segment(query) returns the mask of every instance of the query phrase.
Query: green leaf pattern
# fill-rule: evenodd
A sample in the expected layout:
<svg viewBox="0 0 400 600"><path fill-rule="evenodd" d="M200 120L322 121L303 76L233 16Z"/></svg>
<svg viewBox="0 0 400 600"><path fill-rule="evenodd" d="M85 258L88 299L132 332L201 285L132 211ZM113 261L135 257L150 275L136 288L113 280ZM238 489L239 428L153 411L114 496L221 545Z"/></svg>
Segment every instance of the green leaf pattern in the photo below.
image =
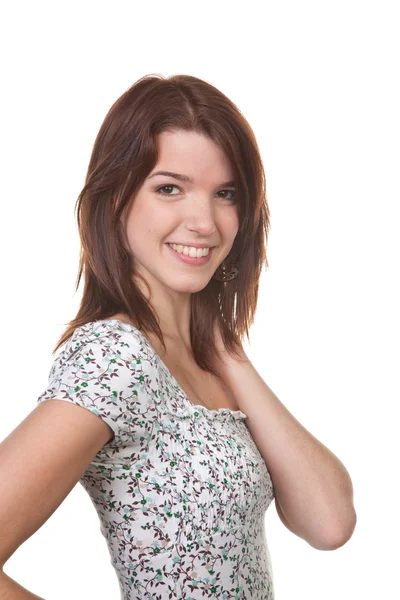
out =
<svg viewBox="0 0 400 600"><path fill-rule="evenodd" d="M55 399L74 403L87 409L105 421L115 435L97 454L87 468L80 481L95 506L120 586L122 600L207 599L274 600L273 574L265 529L265 514L275 495L271 477L246 424L246 414L225 408L214 411L192 403L142 333L133 326L118 320L101 320L88 323L78 328L55 359L50 370L47 388L36 402Z"/></svg>

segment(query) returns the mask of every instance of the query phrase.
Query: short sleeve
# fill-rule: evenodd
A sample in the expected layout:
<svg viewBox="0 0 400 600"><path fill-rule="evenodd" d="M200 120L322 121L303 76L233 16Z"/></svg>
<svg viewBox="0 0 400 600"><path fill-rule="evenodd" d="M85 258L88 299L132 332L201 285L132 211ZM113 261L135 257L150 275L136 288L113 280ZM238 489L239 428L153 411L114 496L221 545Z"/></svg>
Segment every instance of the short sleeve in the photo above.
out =
<svg viewBox="0 0 400 600"><path fill-rule="evenodd" d="M142 363L140 355L140 343L136 337L130 336L129 343L111 328L95 326L89 323L76 330L65 350L53 361L46 390L39 396L37 403L49 400L58 400L70 402L85 408L99 417L110 426L114 433L113 444L120 445L121 437L126 437L127 428L132 425L127 418L127 409L138 397L138 389L144 389L140 384L143 380Z"/></svg>

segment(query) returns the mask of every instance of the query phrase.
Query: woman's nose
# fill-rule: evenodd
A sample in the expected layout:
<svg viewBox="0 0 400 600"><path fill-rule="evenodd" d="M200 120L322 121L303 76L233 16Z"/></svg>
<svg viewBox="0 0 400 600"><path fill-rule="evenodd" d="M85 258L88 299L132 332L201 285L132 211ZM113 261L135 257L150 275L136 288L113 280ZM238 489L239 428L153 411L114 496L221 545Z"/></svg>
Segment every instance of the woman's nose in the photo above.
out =
<svg viewBox="0 0 400 600"><path fill-rule="evenodd" d="M201 232L202 235L209 235L215 228L215 218L213 201L207 198L202 198L192 202L189 206L186 219L187 227L191 230L195 230Z"/></svg>

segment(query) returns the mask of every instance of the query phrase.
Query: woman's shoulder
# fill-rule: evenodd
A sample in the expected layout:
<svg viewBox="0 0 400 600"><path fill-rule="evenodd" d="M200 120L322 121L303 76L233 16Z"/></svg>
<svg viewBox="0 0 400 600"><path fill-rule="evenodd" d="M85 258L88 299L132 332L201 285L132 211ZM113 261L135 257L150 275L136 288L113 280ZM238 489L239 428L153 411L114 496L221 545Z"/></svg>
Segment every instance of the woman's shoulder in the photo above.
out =
<svg viewBox="0 0 400 600"><path fill-rule="evenodd" d="M117 444L122 445L130 441L132 428L137 426L136 418L143 421L149 418L156 418L154 407L159 401L159 370L154 354L139 331L134 327L115 319L101 319L88 322L76 328L63 349L53 362L49 374L47 387L39 397L36 403L56 399L77 404L88 409L105 420L117 436Z"/></svg>
<svg viewBox="0 0 400 600"><path fill-rule="evenodd" d="M56 358L54 366L60 367L83 354L103 360L119 358L130 363L134 362L142 368L153 365L155 361L154 351L138 328L129 322L113 316L112 318L90 321L76 328Z"/></svg>

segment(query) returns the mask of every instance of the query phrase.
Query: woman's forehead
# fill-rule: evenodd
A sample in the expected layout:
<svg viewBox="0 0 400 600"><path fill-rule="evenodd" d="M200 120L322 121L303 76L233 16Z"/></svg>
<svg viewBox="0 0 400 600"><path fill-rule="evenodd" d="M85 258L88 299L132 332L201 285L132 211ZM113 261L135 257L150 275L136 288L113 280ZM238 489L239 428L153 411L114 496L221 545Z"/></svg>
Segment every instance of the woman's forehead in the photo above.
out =
<svg viewBox="0 0 400 600"><path fill-rule="evenodd" d="M159 134L158 153L157 161L148 178L152 178L158 171L177 174L181 176L177 178L181 181L193 184L200 181L209 180L217 184L230 182L234 180L234 171L228 158L221 148L205 135L194 132L176 131L178 132L164 132Z"/></svg>

